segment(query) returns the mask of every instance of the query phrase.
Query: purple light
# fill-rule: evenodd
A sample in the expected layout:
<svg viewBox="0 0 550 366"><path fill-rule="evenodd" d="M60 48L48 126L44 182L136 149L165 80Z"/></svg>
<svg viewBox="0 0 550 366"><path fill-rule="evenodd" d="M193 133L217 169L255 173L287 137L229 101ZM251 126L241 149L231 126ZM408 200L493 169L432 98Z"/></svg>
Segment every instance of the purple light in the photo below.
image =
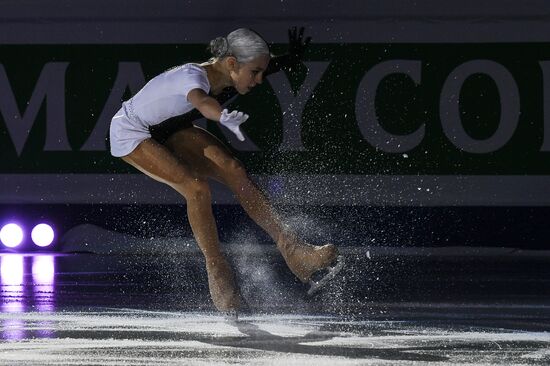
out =
<svg viewBox="0 0 550 366"><path fill-rule="evenodd" d="M51 312L55 310L55 301L56 297L54 285L55 279L55 257L51 255L34 255L32 258L32 272L34 299L35 309L41 312ZM47 337L52 336L52 332L44 329L39 331L40 337ZM46 328L52 328L45 325L43 326Z"/></svg>
<svg viewBox="0 0 550 366"><path fill-rule="evenodd" d="M54 238L54 232L51 226L43 223L42 224L36 225L33 229L31 233L31 237L33 241L37 246L44 247L49 246L53 242Z"/></svg>
<svg viewBox="0 0 550 366"><path fill-rule="evenodd" d="M0 241L7 247L13 248L18 246L23 240L23 231L19 225L11 223L4 226L0 231Z"/></svg>

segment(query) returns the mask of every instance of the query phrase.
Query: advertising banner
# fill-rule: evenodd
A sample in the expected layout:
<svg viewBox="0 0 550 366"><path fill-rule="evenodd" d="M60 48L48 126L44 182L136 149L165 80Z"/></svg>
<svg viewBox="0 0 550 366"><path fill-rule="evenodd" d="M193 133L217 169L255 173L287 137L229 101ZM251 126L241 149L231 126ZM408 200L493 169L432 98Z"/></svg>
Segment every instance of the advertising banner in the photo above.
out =
<svg viewBox="0 0 550 366"><path fill-rule="evenodd" d="M249 94L229 100L227 108L243 110L252 117L242 126L247 138L243 143L213 121L199 120L194 123L209 130L227 144L273 198L284 203L340 205L412 205L419 206L470 205L549 206L550 164L550 47L547 22L532 16L545 5L534 2L530 12L519 9L512 18L508 12L477 10L473 5L448 11L429 4L399 10L388 5L370 10L365 2L353 2L338 8L332 3L314 7L311 1L300 5L269 2L254 14L244 4L228 9L215 2L183 4L168 1L156 14L148 14L143 2L117 2L111 12L102 11L100 2L84 2L74 9L71 2L42 2L38 11L18 2L3 3L0 42L0 203L181 203L181 198L109 154L107 138L110 120L123 101L131 97L151 78L174 65L208 60L207 41L239 27L252 27L266 37L275 55L286 52L286 30L293 25L304 26L313 39L300 67L273 74ZM217 203L234 203L232 196L217 185L213 196Z"/></svg>

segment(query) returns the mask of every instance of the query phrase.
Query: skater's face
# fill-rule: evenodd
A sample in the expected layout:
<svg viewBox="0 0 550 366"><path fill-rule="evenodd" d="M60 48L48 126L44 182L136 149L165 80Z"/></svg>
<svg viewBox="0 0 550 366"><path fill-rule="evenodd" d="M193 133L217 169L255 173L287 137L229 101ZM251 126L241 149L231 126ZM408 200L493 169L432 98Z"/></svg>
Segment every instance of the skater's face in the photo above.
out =
<svg viewBox="0 0 550 366"><path fill-rule="evenodd" d="M234 57L230 57L228 61L229 65L231 79L235 88L239 94L246 94L257 85L262 83L265 71L270 60L269 55L261 55L249 62L245 63L239 63Z"/></svg>

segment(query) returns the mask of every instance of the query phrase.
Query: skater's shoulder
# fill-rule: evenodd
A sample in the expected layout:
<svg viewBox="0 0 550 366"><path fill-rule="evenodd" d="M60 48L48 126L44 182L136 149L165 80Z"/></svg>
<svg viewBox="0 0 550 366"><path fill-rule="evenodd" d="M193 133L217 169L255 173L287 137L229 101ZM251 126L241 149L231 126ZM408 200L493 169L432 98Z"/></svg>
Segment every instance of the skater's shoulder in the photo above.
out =
<svg viewBox="0 0 550 366"><path fill-rule="evenodd" d="M206 70L201 64L195 63L186 63L184 64L178 65L173 67L169 69L164 72L166 74L179 74L198 75L202 75L206 76Z"/></svg>

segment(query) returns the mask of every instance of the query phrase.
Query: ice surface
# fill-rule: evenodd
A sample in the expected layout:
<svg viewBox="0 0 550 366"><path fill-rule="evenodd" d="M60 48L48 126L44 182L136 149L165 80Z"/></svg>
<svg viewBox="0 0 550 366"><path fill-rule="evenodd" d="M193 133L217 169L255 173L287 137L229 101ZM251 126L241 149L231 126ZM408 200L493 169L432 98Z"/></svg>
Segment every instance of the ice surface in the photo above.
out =
<svg viewBox="0 0 550 366"><path fill-rule="evenodd" d="M410 321L385 321L351 320L333 316L289 315L261 315L245 316L237 323L226 322L223 317L215 314L194 312L149 311L139 309L100 308L88 311L32 312L0 313L3 340L0 344L0 363L4 365L143 365L160 364L164 365L243 364L274 365L381 365L386 364L412 365L422 361L442 365L478 365L495 363L518 364L547 364L550 359L550 334L545 332L530 332L488 327L436 325L426 325Z"/></svg>

